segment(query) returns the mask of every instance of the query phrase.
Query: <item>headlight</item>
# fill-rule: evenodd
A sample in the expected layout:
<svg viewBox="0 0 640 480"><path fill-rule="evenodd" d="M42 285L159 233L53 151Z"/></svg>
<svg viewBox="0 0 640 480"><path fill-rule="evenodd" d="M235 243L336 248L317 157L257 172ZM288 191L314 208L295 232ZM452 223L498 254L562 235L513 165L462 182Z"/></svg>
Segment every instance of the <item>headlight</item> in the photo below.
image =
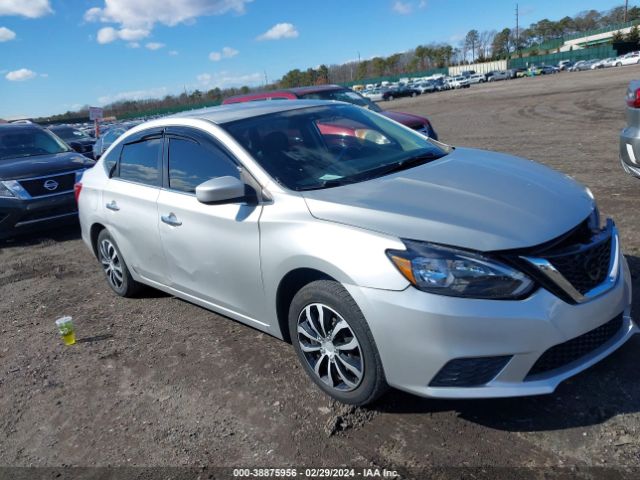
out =
<svg viewBox="0 0 640 480"><path fill-rule="evenodd" d="M483 299L513 299L522 298L533 290L535 284L528 276L506 265L477 253L421 242L405 241L407 251L388 250L387 255L402 274L418 289L431 293L449 296Z"/></svg>
<svg viewBox="0 0 640 480"><path fill-rule="evenodd" d="M5 182L0 181L0 198L6 198L11 197L11 198L15 197L14 193L3 183Z"/></svg>
<svg viewBox="0 0 640 480"><path fill-rule="evenodd" d="M594 201L592 212L589 217L588 221L588 225L591 231L597 233L602 229L603 225L602 220L600 216L599 210L597 206Z"/></svg>

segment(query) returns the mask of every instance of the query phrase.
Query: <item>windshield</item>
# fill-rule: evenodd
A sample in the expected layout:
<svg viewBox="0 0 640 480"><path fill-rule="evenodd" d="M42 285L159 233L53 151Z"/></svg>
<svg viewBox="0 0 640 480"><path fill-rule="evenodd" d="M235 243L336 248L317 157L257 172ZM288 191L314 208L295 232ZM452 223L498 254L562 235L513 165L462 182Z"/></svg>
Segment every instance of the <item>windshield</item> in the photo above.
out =
<svg viewBox="0 0 640 480"><path fill-rule="evenodd" d="M362 107L366 108L375 112L383 111L377 104L355 92L350 90L345 89L343 90L331 90L305 94L300 96L300 98L316 100L330 100L346 102Z"/></svg>
<svg viewBox="0 0 640 480"><path fill-rule="evenodd" d="M67 142L77 140L89 138L85 133L79 130L69 127L55 127L50 129L54 133L61 138Z"/></svg>
<svg viewBox="0 0 640 480"><path fill-rule="evenodd" d="M235 121L222 125L276 181L287 188L298 191L325 188L367 180L388 174L395 170L417 165L416 161L423 163L445 156L447 152L421 135L367 110L346 105L328 105L287 111Z"/></svg>
<svg viewBox="0 0 640 480"><path fill-rule="evenodd" d="M32 128L21 130L14 129L4 132L0 129L0 160L60 153L71 151L68 147L48 131Z"/></svg>

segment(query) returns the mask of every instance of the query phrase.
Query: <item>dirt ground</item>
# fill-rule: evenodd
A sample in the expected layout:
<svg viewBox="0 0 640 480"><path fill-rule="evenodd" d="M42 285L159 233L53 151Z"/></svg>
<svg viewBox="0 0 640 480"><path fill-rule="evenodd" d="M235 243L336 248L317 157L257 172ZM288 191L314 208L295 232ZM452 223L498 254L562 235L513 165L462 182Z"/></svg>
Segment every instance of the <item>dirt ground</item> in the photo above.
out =
<svg viewBox="0 0 640 480"><path fill-rule="evenodd" d="M548 467L608 467L640 470L640 335L602 363L561 385L555 394L536 398L470 401L433 401L391 391L371 408L351 408L329 401L304 375L289 345L226 318L156 291L136 300L121 299L111 293L96 262L79 238L79 230L72 228L57 233L21 238L0 245L0 466L218 466L241 467L292 466L377 466L416 476L422 466L445 472L448 467L531 467L524 471L536 477ZM441 93L384 103L382 107L428 115L444 142L512 153L534 159L573 176L593 190L603 213L614 217L620 229L625 252L632 266L636 290L640 283L640 181L625 175L617 160L618 134L624 123L624 93L629 80L640 77L640 66L567 74L473 86L469 90ZM80 342L71 348L62 346L52 323L60 315L74 316ZM634 315L640 316L640 303L634 301Z"/></svg>

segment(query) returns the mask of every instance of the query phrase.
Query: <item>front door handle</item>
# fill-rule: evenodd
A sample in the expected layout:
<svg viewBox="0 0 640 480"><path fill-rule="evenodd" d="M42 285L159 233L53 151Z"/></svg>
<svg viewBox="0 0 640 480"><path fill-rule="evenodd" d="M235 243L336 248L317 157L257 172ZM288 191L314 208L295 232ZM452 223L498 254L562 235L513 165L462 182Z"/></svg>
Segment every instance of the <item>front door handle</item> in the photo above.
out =
<svg viewBox="0 0 640 480"><path fill-rule="evenodd" d="M173 212L166 216L161 216L161 218L162 222L167 224L171 226L181 226L182 222L178 220L174 213Z"/></svg>
<svg viewBox="0 0 640 480"><path fill-rule="evenodd" d="M113 199L112 201L106 204L106 208L113 211L119 211L120 209L117 204Z"/></svg>

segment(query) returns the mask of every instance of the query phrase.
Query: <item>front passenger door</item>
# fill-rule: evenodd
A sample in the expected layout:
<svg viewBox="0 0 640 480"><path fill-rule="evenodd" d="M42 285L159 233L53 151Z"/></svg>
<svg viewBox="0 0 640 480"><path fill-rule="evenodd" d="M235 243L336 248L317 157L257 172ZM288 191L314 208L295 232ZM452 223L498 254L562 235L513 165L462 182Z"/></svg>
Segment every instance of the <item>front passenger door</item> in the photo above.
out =
<svg viewBox="0 0 640 480"><path fill-rule="evenodd" d="M164 171L164 187L161 191L158 200L159 227L173 288L219 307L240 314L241 320L256 320L265 307L260 270L258 221L263 207L257 204L237 203L209 205L200 203L195 196L195 187L208 179L224 176L241 177L241 170L229 153L208 134L184 127L166 128Z"/></svg>

